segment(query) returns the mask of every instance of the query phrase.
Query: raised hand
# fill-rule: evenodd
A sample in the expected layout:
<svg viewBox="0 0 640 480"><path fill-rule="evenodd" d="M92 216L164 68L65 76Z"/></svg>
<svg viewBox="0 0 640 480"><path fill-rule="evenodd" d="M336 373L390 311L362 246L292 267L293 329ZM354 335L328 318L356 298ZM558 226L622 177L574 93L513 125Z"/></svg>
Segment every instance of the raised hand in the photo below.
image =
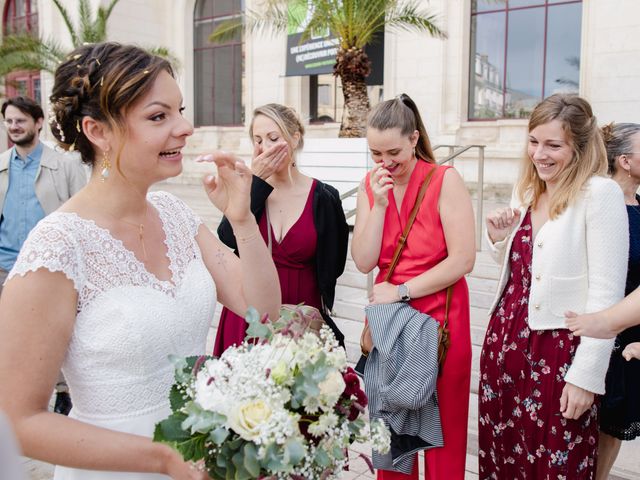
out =
<svg viewBox="0 0 640 480"><path fill-rule="evenodd" d="M265 180L278 170L285 161L289 155L289 145L285 142L279 142L265 149L263 149L262 145L257 143L254 146L251 168L253 174Z"/></svg>
<svg viewBox="0 0 640 480"><path fill-rule="evenodd" d="M374 203L382 207L388 206L388 193L393 187L393 179L389 171L383 167L382 163L378 163L373 168L370 175L370 186L372 190L374 199Z"/></svg>
<svg viewBox="0 0 640 480"><path fill-rule="evenodd" d="M197 161L215 163L217 167L217 175L207 175L203 181L206 193L211 201L228 219L232 223L245 221L251 217L250 209L251 171L242 160L229 153L219 151L201 158Z"/></svg>
<svg viewBox="0 0 640 480"><path fill-rule="evenodd" d="M495 210L487 216L486 221L487 230L490 238L494 243L502 241L510 234L512 230L518 223L521 215L520 210L508 207Z"/></svg>
<svg viewBox="0 0 640 480"><path fill-rule="evenodd" d="M600 312L579 315L571 311L565 312L566 321L565 322L568 329L572 331L575 335L606 339L615 337L616 333L610 326L604 315Z"/></svg>

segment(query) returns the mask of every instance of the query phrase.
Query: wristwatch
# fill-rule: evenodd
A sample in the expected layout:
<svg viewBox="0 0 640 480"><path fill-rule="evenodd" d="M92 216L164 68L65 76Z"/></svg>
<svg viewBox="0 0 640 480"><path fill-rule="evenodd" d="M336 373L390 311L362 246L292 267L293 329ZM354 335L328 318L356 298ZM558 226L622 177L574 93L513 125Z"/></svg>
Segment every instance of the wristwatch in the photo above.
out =
<svg viewBox="0 0 640 480"><path fill-rule="evenodd" d="M407 285L403 283L403 284L398 285L398 294L402 302L407 302L407 301L411 300L409 289Z"/></svg>

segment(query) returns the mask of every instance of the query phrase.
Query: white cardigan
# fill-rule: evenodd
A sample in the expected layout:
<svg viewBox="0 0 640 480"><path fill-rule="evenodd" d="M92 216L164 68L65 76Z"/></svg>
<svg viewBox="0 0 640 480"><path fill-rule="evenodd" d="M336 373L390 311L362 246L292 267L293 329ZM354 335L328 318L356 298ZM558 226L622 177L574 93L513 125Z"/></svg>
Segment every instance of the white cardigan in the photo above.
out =
<svg viewBox="0 0 640 480"><path fill-rule="evenodd" d="M555 219L547 221L540 229L534 241L532 260L532 283L529 294L528 320L531 330L541 330L566 328L564 313L569 310L579 313L589 313L605 309L623 299L628 265L629 237L628 218L621 189L613 180L602 177L593 177L587 182L583 194ZM576 351L573 361L564 378L567 382L597 394L603 394L605 390L605 377L614 340L583 337ZM487 234L493 258L502 265L499 285L490 311L492 315L502 295L510 274L508 257L518 224L507 238L493 245ZM520 224L524 218L529 206L512 199L512 207L520 209Z"/></svg>

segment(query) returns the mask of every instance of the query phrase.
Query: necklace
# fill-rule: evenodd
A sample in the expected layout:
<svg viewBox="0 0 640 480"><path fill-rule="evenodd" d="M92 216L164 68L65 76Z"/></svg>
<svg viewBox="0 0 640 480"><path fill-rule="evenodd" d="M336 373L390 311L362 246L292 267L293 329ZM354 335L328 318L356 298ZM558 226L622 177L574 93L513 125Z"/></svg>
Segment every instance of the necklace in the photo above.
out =
<svg viewBox="0 0 640 480"><path fill-rule="evenodd" d="M112 218L119 220L125 223L133 226L138 229L138 239L140 244L142 248L143 256L143 260L145 263L148 259L144 238L144 223L142 222L138 223L129 221L119 217L117 217L107 212ZM148 203L145 199L145 207L143 215L143 219L146 220L147 215L148 211Z"/></svg>

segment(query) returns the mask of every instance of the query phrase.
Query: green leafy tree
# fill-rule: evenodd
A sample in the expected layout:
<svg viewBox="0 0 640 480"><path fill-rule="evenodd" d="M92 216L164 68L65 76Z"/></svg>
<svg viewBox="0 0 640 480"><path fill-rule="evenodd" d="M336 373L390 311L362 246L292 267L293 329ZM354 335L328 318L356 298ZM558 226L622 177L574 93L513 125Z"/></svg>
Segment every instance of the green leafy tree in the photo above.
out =
<svg viewBox="0 0 640 480"><path fill-rule="evenodd" d="M68 55L69 51L52 38L43 38L35 36L27 32L17 32L5 36L0 44L0 76L4 76L12 72L26 70L42 70L53 73L57 67ZM73 48L80 46L85 43L95 43L107 40L107 26L108 20L114 8L121 0L113 0L105 7L100 6L94 14L89 0L81 0L77 1L78 11L78 21L75 25L68 11L60 0L51 0L62 18L70 36ZM175 60L168 49L161 47L149 48L151 52L169 59L175 63Z"/></svg>
<svg viewBox="0 0 640 480"><path fill-rule="evenodd" d="M209 37L212 42L223 42L238 35L240 31L280 33L298 29L302 30L302 42L319 33L329 33L340 41L333 72L341 79L345 107L339 137L361 137L365 136L366 118L370 106L365 78L371 73L371 62L364 50L365 46L375 41L375 36L384 30L395 31L401 30L422 32L437 38L446 38L446 34L436 25L437 17L422 8L417 0L266 0L261 10L246 10L243 15L220 24ZM301 9L308 14L301 14Z"/></svg>

